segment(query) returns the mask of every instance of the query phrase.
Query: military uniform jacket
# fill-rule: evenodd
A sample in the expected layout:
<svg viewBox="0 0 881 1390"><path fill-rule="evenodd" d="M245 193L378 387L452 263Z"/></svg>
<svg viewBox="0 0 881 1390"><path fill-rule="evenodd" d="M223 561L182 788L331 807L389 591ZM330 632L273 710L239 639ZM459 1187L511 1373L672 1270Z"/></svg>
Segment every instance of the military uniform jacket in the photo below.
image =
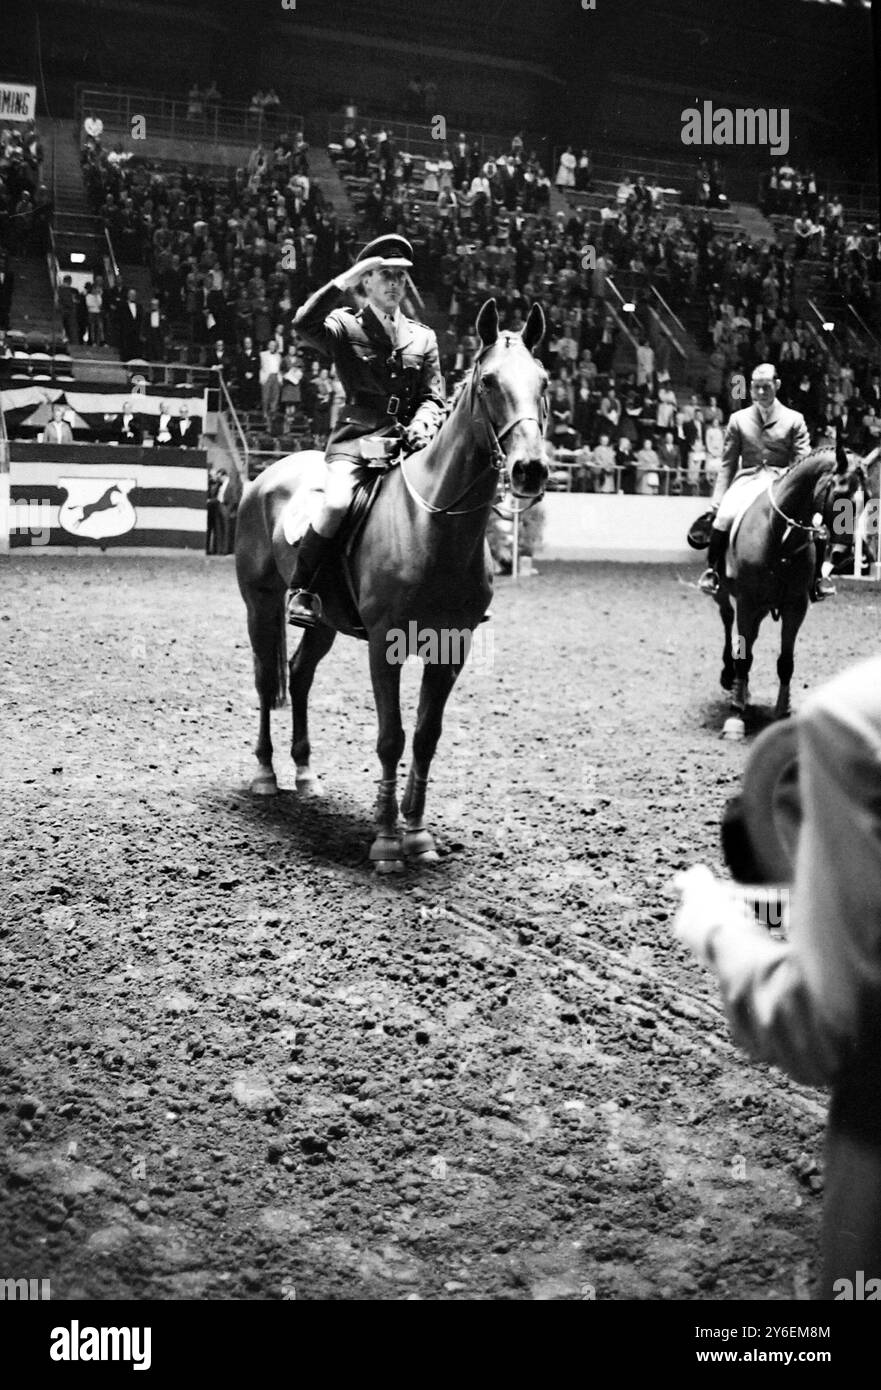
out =
<svg viewBox="0 0 881 1390"><path fill-rule="evenodd" d="M294 330L307 344L332 358L346 393L346 402L331 433L326 453L351 455L357 451L347 445L368 434L391 431L397 421L404 425L424 421L432 435L439 429L445 414L445 391L434 330L401 315L398 343L394 346L369 304L357 313L339 305L344 293L332 282L314 294L299 310L294 320Z"/></svg>
<svg viewBox="0 0 881 1390"><path fill-rule="evenodd" d="M782 405L775 400L769 419L765 423L756 404L732 413L725 431L722 458L713 497L713 503L718 503L739 470L750 470L762 467L787 469L810 452L810 441L804 418L801 414Z"/></svg>

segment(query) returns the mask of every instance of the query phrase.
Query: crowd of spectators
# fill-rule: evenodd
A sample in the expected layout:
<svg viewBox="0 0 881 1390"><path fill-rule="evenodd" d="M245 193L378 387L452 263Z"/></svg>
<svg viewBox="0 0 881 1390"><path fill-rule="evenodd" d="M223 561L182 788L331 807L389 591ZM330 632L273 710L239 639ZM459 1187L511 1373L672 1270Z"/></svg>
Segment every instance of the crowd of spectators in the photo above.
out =
<svg viewBox="0 0 881 1390"><path fill-rule="evenodd" d="M365 181L359 240L397 230L414 244L416 285L433 296L449 322L439 341L442 369L451 388L470 367L478 347L472 328L481 302L494 296L505 326L518 329L536 300L545 308L549 328L540 352L552 377L549 440L558 459L567 461L576 487L709 491L718 465L723 419L743 402L729 384L747 377L758 360L779 361L785 399L805 412L813 433L843 433L852 448L874 438L869 361L825 345L794 312L794 278L800 248L784 239L757 244L727 235L713 223L712 208L725 203L719 161L697 167L698 206L667 205L659 184L626 175L599 211L576 208L550 215L550 177L518 134L507 151L491 154L465 135L419 162L382 128L371 136L350 119L339 154L355 178ZM179 344L193 361L222 367L240 408L259 417L276 437L299 421L320 446L342 405L343 391L332 369L299 345L292 334L293 314L309 293L351 262L356 234L329 214L309 173L308 148L299 130L256 146L246 166L223 180L126 160L89 137L83 145L84 172L92 204L107 226L121 262L140 261L150 269L155 295L149 311L124 305L118 312L131 340L118 342L123 356L167 357ZM638 342L636 371L622 376L613 370L621 325L607 303L606 280L613 275L640 305L651 284L676 311L706 306L703 345L710 359L701 392L680 405L670 382L670 344L639 311L628 323ZM877 239L853 238L834 205L824 235L836 272L870 285L877 279ZM568 148L561 157L556 182L562 191L592 184L591 155ZM113 315L99 309L91 334L112 333Z"/></svg>
<svg viewBox="0 0 881 1390"><path fill-rule="evenodd" d="M12 255L45 254L49 247L49 230L53 209L51 195L42 181L43 149L34 122L25 124L17 123L0 126L0 247Z"/></svg>
<svg viewBox="0 0 881 1390"><path fill-rule="evenodd" d="M785 158L781 164L772 164L762 177L760 191L760 208L765 216L791 215L804 208L813 216L820 215L824 205L818 190L819 186L816 174L813 170L799 171ZM830 202L839 201L833 197Z"/></svg>
<svg viewBox="0 0 881 1390"><path fill-rule="evenodd" d="M447 368L460 369L467 364L470 331L478 305L491 294L514 327L523 322L532 302L539 299L549 316L552 329L586 347L595 329L601 359L614 355L616 327L606 308L606 280L610 275L623 276L631 286L654 284L674 310L711 290L715 260L726 243L715 232L708 210L665 205L663 189L638 177L634 183L627 175L597 215L583 208L549 215L550 181L534 153L525 156L522 137L516 136L509 151L491 156L461 133L455 145L424 161L420 186L415 184L413 156L396 148L384 129L371 138L351 128L343 140L341 156L356 178L368 180L363 210L365 236L400 230L414 243L417 283L436 296L439 308L450 316L451 332L442 348ZM591 181L590 156L586 150L578 160L570 148L572 187L579 178ZM664 345L655 348L663 358Z"/></svg>
<svg viewBox="0 0 881 1390"><path fill-rule="evenodd" d="M146 414L138 408L137 397L123 403L121 412L106 414L100 421L85 429L72 410L61 401L51 405L49 421L36 433L39 443L60 444L79 442L92 442L140 447L146 444L161 448L198 448L202 434L202 419L190 414L188 402L160 402L158 414ZM33 431L24 424L17 430L17 437L30 438Z"/></svg>
<svg viewBox="0 0 881 1390"><path fill-rule="evenodd" d="M297 420L321 440L342 400L341 388L312 354L302 352L292 333L293 314L309 293L351 263L354 235L326 207L319 187L309 175L308 146L299 130L255 146L246 166L221 179L122 158L92 142L83 145L83 169L93 210L104 220L120 262L145 264L151 273L154 296L149 310L141 310L134 291L128 292L135 309L121 308L116 342L124 359L167 360L181 347L191 362L221 367L238 406L262 415L264 428L277 436Z"/></svg>
<svg viewBox="0 0 881 1390"><path fill-rule="evenodd" d="M481 302L493 295L506 327L519 328L536 298L548 314L549 332L539 352L551 374L550 438L558 458L568 459L576 485L710 492L721 451L721 423L748 398L744 384L758 361L779 361L785 399L804 412L815 438L841 436L849 447L870 449L878 442L871 354L857 342L827 341L795 313L795 277L800 248L786 237L755 243L715 225L711 209L725 205L724 177L718 160L698 165L696 206L666 206L663 188L626 174L597 216L574 208L551 217L547 209L548 180L534 155L525 159L520 136L507 153L491 156L464 137L425 161L421 186L414 177L414 160L381 130L372 139L350 128L340 154L356 177L370 181L363 209L365 236L400 231L415 245L415 283L431 292L450 323L440 342L442 368L453 383L471 365L478 346L472 327ZM657 333L641 308L650 284L680 313L706 312L701 344L710 359L700 394L680 409L670 388L670 339ZM840 206L832 206L836 221L826 239L830 276L851 301L877 317L878 242L871 229L847 233ZM629 324L637 340L637 370L616 386L612 369L621 332L606 303L607 278L625 286L639 310ZM559 189L574 188L580 161L569 146L561 158L556 181ZM584 150L583 178L591 179L590 154Z"/></svg>
<svg viewBox="0 0 881 1390"><path fill-rule="evenodd" d="M848 226L846 210L840 195L833 191L826 197L821 196L815 171L800 172L787 162L778 166L773 165L763 178L760 201L762 210L768 217L790 218L795 260L809 257L822 261L825 267L825 288L851 302L859 313L877 322L881 317L881 259L878 224L864 219Z"/></svg>

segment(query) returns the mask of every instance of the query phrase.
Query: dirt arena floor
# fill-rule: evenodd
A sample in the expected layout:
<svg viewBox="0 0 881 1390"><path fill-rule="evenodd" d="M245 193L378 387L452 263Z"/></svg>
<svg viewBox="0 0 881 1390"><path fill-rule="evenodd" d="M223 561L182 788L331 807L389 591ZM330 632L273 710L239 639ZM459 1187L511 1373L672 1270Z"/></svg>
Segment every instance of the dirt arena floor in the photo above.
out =
<svg viewBox="0 0 881 1390"><path fill-rule="evenodd" d="M722 742L717 611L692 588L696 568L544 565L538 579L498 582L490 647L453 693L428 807L444 856L436 870L377 880L366 861L376 776L375 728L364 646L342 638L319 670L312 702L314 761L326 794L303 801L290 789L269 803L248 795L257 718L244 616L230 560L40 557L2 561L3 858L0 1269L4 1277L50 1277L53 1299L783 1299L808 1297L820 1222L824 1100L734 1051L712 981L671 937L673 874L696 861L719 866L718 822L725 799L736 790L748 746ZM810 613L797 648L794 696L878 645L880 597L851 591ZM752 696L767 707L775 694L776 629L759 645ZM292 789L288 708L274 715L278 780ZM413 709L419 672L407 667L404 690Z"/></svg>

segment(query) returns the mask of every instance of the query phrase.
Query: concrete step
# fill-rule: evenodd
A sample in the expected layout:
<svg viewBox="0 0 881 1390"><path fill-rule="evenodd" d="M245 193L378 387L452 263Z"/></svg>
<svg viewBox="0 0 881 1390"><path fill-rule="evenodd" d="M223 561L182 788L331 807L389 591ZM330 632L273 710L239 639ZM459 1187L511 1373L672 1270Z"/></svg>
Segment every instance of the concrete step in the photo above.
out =
<svg viewBox="0 0 881 1390"><path fill-rule="evenodd" d="M351 225L356 220L353 206L346 189L328 152L320 145L310 147L309 156L310 175L317 182L326 203L341 225Z"/></svg>
<svg viewBox="0 0 881 1390"><path fill-rule="evenodd" d="M73 374L76 380L83 382L93 382L118 383L124 386L128 383L128 374L117 353L111 348L95 348L88 344L70 346L69 350L73 365Z"/></svg>
<svg viewBox="0 0 881 1390"><path fill-rule="evenodd" d="M54 140L54 172L56 199L56 209L85 216L90 212L83 179L80 159L79 126L72 120L62 120L52 121L44 120L41 135L47 146Z"/></svg>
<svg viewBox="0 0 881 1390"><path fill-rule="evenodd" d="M56 319L53 293L46 261L40 257L10 257L9 266L15 277L14 294L10 324L13 329L24 332L42 333L50 337L55 333L60 337L61 331L60 319Z"/></svg>
<svg viewBox="0 0 881 1390"><path fill-rule="evenodd" d="M738 224L742 225L748 238L753 241L774 241L776 236L774 227L755 205L743 203L731 203L730 208Z"/></svg>

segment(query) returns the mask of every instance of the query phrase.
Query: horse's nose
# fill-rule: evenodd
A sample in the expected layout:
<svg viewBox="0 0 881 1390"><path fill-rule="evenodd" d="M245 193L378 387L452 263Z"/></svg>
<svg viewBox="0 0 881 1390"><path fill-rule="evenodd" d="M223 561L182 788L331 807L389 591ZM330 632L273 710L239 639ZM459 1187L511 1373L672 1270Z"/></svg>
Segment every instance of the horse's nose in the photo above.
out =
<svg viewBox="0 0 881 1390"><path fill-rule="evenodd" d="M542 459L531 459L527 460L518 460L511 468L511 483L513 491L521 495L534 496L541 493L544 489L548 478L548 467Z"/></svg>

